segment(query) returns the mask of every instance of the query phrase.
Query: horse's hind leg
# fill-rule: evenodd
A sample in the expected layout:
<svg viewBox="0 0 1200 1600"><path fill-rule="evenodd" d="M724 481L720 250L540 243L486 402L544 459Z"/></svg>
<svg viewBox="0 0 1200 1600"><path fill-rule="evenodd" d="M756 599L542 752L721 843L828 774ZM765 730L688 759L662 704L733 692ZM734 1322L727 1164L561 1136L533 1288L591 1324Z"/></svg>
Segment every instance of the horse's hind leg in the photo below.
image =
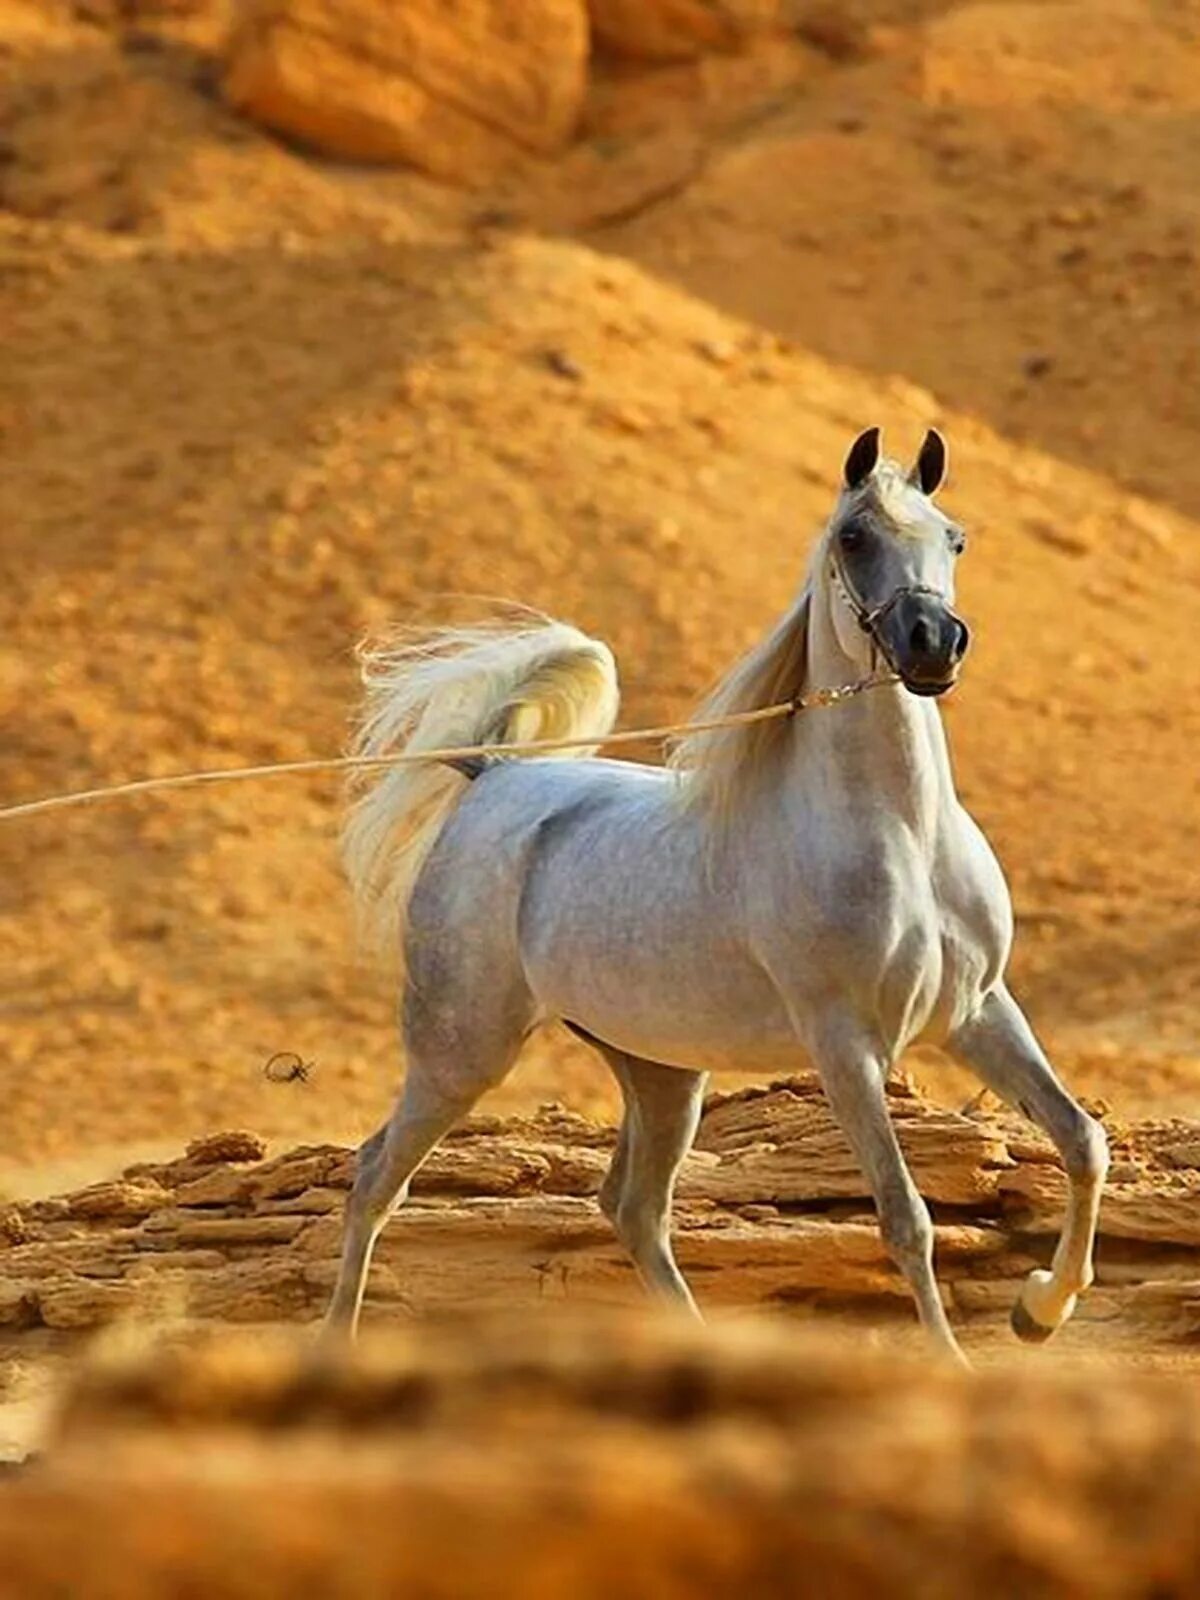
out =
<svg viewBox="0 0 1200 1600"><path fill-rule="evenodd" d="M340 1271L324 1326L332 1333L355 1333L374 1246L387 1220L405 1200L412 1177L443 1136L469 1112L484 1092L501 1081L515 1060L528 1022L528 1009L519 998L502 1010L477 998L470 1012L470 1036L410 1003L406 1020L408 1066L403 1091L388 1122L360 1147L355 1181L346 1206Z"/></svg>
<svg viewBox="0 0 1200 1600"><path fill-rule="evenodd" d="M405 1200L411 1178L444 1134L470 1109L475 1097L465 1100L442 1096L423 1083L419 1064L410 1064L406 1085L389 1121L360 1146L354 1183L346 1204L339 1275L326 1319L327 1330L355 1334L374 1245L389 1217Z"/></svg>
<svg viewBox="0 0 1200 1600"><path fill-rule="evenodd" d="M632 1258L649 1291L698 1315L693 1297L675 1261L670 1236L672 1198L678 1170L692 1144L699 1123L706 1075L668 1067L631 1056L593 1040L621 1085L625 1112L612 1164L599 1194L600 1204Z"/></svg>

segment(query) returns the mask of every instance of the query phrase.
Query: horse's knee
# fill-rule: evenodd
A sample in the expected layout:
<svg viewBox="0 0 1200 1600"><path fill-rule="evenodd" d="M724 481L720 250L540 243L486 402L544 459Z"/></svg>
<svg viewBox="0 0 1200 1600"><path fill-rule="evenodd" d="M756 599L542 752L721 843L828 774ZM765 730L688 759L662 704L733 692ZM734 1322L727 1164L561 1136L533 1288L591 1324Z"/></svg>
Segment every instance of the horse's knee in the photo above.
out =
<svg viewBox="0 0 1200 1600"><path fill-rule="evenodd" d="M880 1231L887 1250L906 1277L926 1266L932 1259L934 1237L933 1226L928 1209L923 1199L914 1192L902 1192L886 1199L879 1207Z"/></svg>
<svg viewBox="0 0 1200 1600"><path fill-rule="evenodd" d="M649 1251L657 1251L663 1247L666 1231L666 1215L661 1205L650 1202L644 1197L627 1194L620 1195L611 1218L619 1239L635 1260Z"/></svg>
<svg viewBox="0 0 1200 1600"><path fill-rule="evenodd" d="M628 1120L622 1123L607 1171L602 1181L597 1197L598 1204L603 1215L616 1227L617 1217L628 1173L628 1151L630 1136Z"/></svg>
<svg viewBox="0 0 1200 1600"><path fill-rule="evenodd" d="M1109 1162L1108 1138L1102 1124L1079 1108L1075 1108L1077 1113L1064 1141L1062 1152L1064 1165L1070 1177L1089 1186L1102 1184L1107 1174Z"/></svg>
<svg viewBox="0 0 1200 1600"><path fill-rule="evenodd" d="M615 1156L597 1194L597 1202L602 1213L619 1232L618 1220L623 1176L618 1167L617 1159Z"/></svg>
<svg viewBox="0 0 1200 1600"><path fill-rule="evenodd" d="M623 1195L617 1195L611 1210L607 1212L619 1240L631 1254L636 1255L639 1241L644 1232L638 1207Z"/></svg>

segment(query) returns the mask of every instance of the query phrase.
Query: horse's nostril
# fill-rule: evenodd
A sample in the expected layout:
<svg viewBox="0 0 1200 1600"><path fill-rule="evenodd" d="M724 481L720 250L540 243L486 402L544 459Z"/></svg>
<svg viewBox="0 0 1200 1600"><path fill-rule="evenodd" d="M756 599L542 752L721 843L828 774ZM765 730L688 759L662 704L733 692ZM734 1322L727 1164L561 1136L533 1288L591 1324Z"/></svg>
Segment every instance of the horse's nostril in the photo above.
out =
<svg viewBox="0 0 1200 1600"><path fill-rule="evenodd" d="M934 643L933 632L927 620L923 617L917 619L913 624L910 635L910 646L917 655L926 655L930 653Z"/></svg>
<svg viewBox="0 0 1200 1600"><path fill-rule="evenodd" d="M955 618L955 636L953 650L953 658L956 662L962 660L966 653L970 642L970 631L964 622Z"/></svg>

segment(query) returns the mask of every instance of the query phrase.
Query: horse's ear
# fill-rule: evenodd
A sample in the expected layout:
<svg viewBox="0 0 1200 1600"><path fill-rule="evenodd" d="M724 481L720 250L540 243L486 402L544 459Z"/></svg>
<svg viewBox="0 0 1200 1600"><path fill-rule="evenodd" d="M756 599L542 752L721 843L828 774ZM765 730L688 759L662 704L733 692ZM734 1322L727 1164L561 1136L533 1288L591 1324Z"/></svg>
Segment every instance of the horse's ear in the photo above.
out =
<svg viewBox="0 0 1200 1600"><path fill-rule="evenodd" d="M927 497L933 495L943 482L946 473L948 453L944 438L936 429L930 428L927 432L909 480L920 488Z"/></svg>
<svg viewBox="0 0 1200 1600"><path fill-rule="evenodd" d="M881 431L879 427L871 427L860 434L851 446L844 465L844 480L847 488L853 490L861 486L874 470L879 460Z"/></svg>

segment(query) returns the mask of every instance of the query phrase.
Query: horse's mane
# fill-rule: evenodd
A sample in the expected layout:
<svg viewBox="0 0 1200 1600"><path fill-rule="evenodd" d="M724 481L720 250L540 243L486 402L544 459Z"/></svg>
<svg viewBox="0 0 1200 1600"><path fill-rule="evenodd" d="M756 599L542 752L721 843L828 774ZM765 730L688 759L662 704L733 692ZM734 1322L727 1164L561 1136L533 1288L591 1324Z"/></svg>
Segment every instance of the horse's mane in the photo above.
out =
<svg viewBox="0 0 1200 1600"><path fill-rule="evenodd" d="M683 734L672 749L668 764L682 775L681 793L685 802L703 809L719 827L733 817L748 794L777 763L791 732L791 720L781 717L736 727ZM811 578L794 605L764 638L732 666L694 712L692 720L701 721L766 707L804 692L806 685L808 627L811 598Z"/></svg>

